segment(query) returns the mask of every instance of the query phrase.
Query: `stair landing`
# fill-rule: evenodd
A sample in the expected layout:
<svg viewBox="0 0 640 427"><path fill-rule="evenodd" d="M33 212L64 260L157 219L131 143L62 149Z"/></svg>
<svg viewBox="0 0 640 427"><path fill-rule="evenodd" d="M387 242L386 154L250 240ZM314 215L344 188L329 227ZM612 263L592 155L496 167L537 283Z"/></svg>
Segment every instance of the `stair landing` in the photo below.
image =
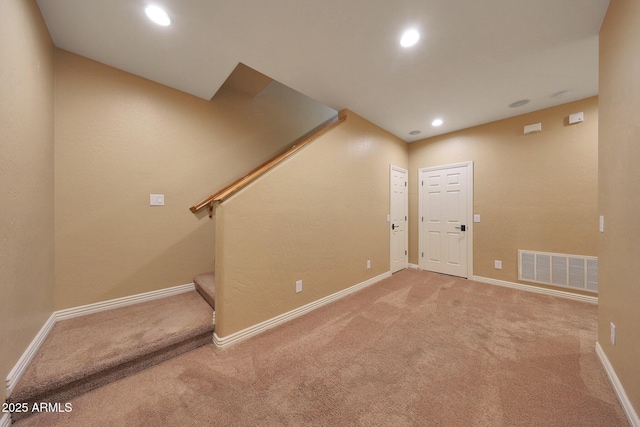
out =
<svg viewBox="0 0 640 427"><path fill-rule="evenodd" d="M195 290L181 294L57 322L9 397L8 402L28 402L30 408L34 402L65 402L71 398L211 342L213 335L213 310ZM15 413L11 415L14 421L31 414Z"/></svg>

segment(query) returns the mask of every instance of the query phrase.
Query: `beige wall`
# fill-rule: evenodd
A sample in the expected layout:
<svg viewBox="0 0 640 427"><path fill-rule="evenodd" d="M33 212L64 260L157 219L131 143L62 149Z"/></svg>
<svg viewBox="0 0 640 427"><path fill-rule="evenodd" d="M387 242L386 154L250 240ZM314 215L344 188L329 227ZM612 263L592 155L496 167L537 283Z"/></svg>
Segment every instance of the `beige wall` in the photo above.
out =
<svg viewBox="0 0 640 427"><path fill-rule="evenodd" d="M597 149L598 101L595 97L415 142L410 145L409 191L410 195L410 262L418 265L418 168L470 161L474 161L474 214L481 214L481 223L474 224L473 267L474 275L517 283L517 250L521 249L593 256L597 254ZM523 136L523 126L541 121L543 132ZM568 114L584 111L585 122L568 126ZM503 270L494 270L494 260L502 260Z"/></svg>
<svg viewBox="0 0 640 427"><path fill-rule="evenodd" d="M53 46L35 1L9 0L3 2L0 18L0 377L3 381L28 345L53 311L54 236L53 137ZM5 400L5 385L0 387L0 402Z"/></svg>
<svg viewBox="0 0 640 427"><path fill-rule="evenodd" d="M214 260L214 225L204 212L194 216L188 208L225 184L238 177L280 150L303 132L282 125L283 107L269 108L279 94L263 94L255 99L232 88L224 88L209 102L61 50L55 50L56 96L55 158L56 244L55 309L61 309L192 282L193 275L213 269ZM149 196L152 192L165 194L165 207L149 207ZM310 123L306 131L318 124ZM293 117L292 124L301 122Z"/></svg>
<svg viewBox="0 0 640 427"><path fill-rule="evenodd" d="M390 270L389 225L385 218L389 212L389 164L407 168L407 144L350 112L346 121L315 141L296 155L241 192L217 207L216 242L217 305L216 334L223 337L304 305L386 272ZM303 280L303 292L295 294L295 280ZM372 269L366 270L366 260L371 260Z"/></svg>
<svg viewBox="0 0 640 427"><path fill-rule="evenodd" d="M640 110L640 31L640 3L635 0L612 0L600 33L600 83L599 166L599 212L605 219L605 231L599 235L599 279L601 286L599 304L599 342L616 372L637 414L640 414L640 212L640 129L638 117ZM617 341L615 347L610 344L610 321L616 325Z"/></svg>
<svg viewBox="0 0 640 427"><path fill-rule="evenodd" d="M598 99L593 98L406 145L355 115L267 176L218 208L218 258L224 283L219 290L218 333L221 337L318 299L389 270L388 181L390 163L410 169L410 262L417 263L417 168L473 160L475 169L475 212L483 216L474 229L474 275L516 282L516 250L520 248L600 256L599 339L636 409L640 409L639 320L640 228L637 218L640 206L638 173L640 131L635 115L639 109L640 35L636 22L640 17L640 4L631 0L612 0L601 34L600 166L596 169ZM0 265L0 374L4 378L52 311L189 282L194 274L213 268L214 224L204 214L192 215L187 207L280 149L289 139L279 137L267 114L249 98L226 88L209 103L78 56L54 49L34 1L7 0L0 15ZM542 120L543 133L523 137L522 126ZM566 127L567 115L584 110L586 123ZM148 194L165 193L166 207L149 207ZM609 321L617 324L618 341L615 347L609 344ZM606 217L606 233L597 235L597 214ZM294 294L294 280L304 280L304 292ZM493 259L502 259L504 270L493 270ZM595 186L598 174L600 193L598 208ZM372 259L372 270L365 270L366 259Z"/></svg>

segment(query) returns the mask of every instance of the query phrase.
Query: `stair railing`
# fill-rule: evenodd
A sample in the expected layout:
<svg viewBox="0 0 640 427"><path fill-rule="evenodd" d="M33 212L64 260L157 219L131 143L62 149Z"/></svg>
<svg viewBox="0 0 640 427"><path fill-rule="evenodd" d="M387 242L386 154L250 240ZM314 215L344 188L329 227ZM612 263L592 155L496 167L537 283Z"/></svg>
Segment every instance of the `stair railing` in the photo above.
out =
<svg viewBox="0 0 640 427"><path fill-rule="evenodd" d="M257 179L265 173L291 156L319 137L335 127L341 123L346 119L348 111L343 109L337 116L319 127L319 128L304 136L284 151L256 167L247 174L237 179L215 193L212 194L198 203L190 207L191 212L195 213L207 206L208 208L209 217L213 217L213 210L216 202L221 203Z"/></svg>

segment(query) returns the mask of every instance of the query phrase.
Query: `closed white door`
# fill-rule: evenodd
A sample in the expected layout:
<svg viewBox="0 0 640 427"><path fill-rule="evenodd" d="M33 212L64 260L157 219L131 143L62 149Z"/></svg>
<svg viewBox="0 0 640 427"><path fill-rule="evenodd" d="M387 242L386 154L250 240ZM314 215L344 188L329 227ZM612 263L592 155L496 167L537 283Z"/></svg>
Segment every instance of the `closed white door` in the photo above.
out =
<svg viewBox="0 0 640 427"><path fill-rule="evenodd" d="M390 238L391 272L393 273L408 267L408 193L407 188L408 182L407 178L408 172L404 169L395 166L391 166L390 175Z"/></svg>
<svg viewBox="0 0 640 427"><path fill-rule="evenodd" d="M419 177L419 267L422 269L467 278L469 273L469 264L471 257L471 234L473 173L472 162L462 164L420 169Z"/></svg>

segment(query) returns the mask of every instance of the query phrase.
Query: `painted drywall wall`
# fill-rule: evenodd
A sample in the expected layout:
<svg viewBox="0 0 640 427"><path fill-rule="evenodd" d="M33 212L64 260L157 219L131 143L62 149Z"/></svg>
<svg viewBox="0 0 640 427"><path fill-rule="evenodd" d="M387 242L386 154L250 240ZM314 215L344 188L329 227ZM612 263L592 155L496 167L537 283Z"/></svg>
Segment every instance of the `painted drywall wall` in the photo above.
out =
<svg viewBox="0 0 640 427"><path fill-rule="evenodd" d="M54 134L53 101L53 46L35 1L9 0L3 2L0 17L0 322L0 375L3 380L53 311L54 276L54 167L53 154ZM5 400L5 386L0 388L0 402Z"/></svg>
<svg viewBox="0 0 640 427"><path fill-rule="evenodd" d="M599 212L605 218L604 233L599 233L599 342L617 374L636 413L640 415L640 262L640 166L640 128L638 117L640 110L640 87L638 77L640 73L640 3L632 0L612 0L600 31L600 73L599 174ZM614 347L610 341L610 322L615 323L617 339Z"/></svg>
<svg viewBox="0 0 640 427"><path fill-rule="evenodd" d="M389 224L386 219L389 212L389 182L390 164L407 168L407 144L356 115L349 112L346 121L319 138L294 156L216 208L216 312L216 335L224 337L389 271L390 267ZM296 280L303 280L303 292L295 293ZM366 260L371 260L371 269L366 268Z"/></svg>
<svg viewBox="0 0 640 427"><path fill-rule="evenodd" d="M517 282L517 249L597 256L597 155L598 99L595 97L415 142L410 145L409 193L410 197L410 262L418 265L418 168L474 161L474 213L481 215L481 222L473 225L473 273L477 276L513 282ZM523 135L523 126L542 122L542 133ZM584 112L585 122L568 125L568 115L577 112ZM494 269L494 260L502 260L503 270Z"/></svg>
<svg viewBox="0 0 640 427"><path fill-rule="evenodd" d="M281 119L287 108L269 102L281 96L292 96L292 91L269 92L255 98L232 88L224 87L210 102L191 96L62 50L55 49L55 215L56 261L55 290L55 309L62 309L192 282L193 275L214 269L214 223L204 211L194 216L188 208L281 150L303 133L315 127L326 117L291 113L290 118L295 127L287 126ZM165 194L165 206L149 206L149 194Z"/></svg>

